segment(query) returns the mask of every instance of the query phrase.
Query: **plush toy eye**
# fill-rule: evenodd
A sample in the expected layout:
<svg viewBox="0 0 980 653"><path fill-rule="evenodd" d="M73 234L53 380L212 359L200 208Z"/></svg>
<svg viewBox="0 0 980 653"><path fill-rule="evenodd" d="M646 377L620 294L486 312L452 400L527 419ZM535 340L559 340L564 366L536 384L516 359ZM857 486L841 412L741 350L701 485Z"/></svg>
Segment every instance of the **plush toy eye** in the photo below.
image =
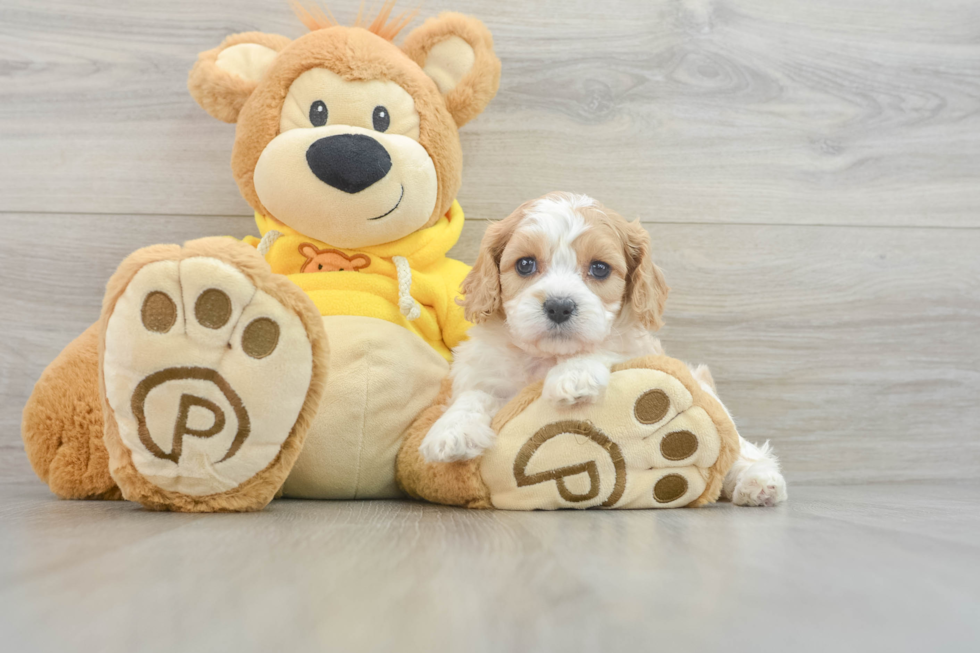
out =
<svg viewBox="0 0 980 653"><path fill-rule="evenodd" d="M309 117L311 124L315 127L319 127L324 125L327 123L328 115L327 107L323 101L318 100L311 104L309 112Z"/></svg>
<svg viewBox="0 0 980 653"><path fill-rule="evenodd" d="M610 275L611 269L607 263L600 261L594 261L590 264L590 268L589 272L592 277L598 280L604 280Z"/></svg>
<svg viewBox="0 0 980 653"><path fill-rule="evenodd" d="M381 132L385 132L388 128L390 124L390 115L385 106L378 106L374 108L373 117L373 125L375 130Z"/></svg>
<svg viewBox="0 0 980 653"><path fill-rule="evenodd" d="M516 262L515 269L518 274L523 277L529 276L535 273L537 268L535 257L523 257Z"/></svg>

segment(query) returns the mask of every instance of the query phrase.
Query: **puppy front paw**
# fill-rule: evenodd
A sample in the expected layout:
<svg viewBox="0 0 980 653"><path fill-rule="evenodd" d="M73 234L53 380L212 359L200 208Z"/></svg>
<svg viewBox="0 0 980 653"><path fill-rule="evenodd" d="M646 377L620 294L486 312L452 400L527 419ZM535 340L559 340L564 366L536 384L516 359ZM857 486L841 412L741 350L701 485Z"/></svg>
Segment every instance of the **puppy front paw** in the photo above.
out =
<svg viewBox="0 0 980 653"><path fill-rule="evenodd" d="M568 361L557 366L550 371L546 377L543 392L544 398L556 404L568 406L584 403L591 403L597 400L608 384L610 372L608 367L593 361Z"/></svg>
<svg viewBox="0 0 980 653"><path fill-rule="evenodd" d="M783 502L787 499L787 489L785 480L781 473L767 461L759 461L751 465L740 474L732 493L732 503L741 506L760 506L771 507Z"/></svg>
<svg viewBox="0 0 980 653"><path fill-rule="evenodd" d="M435 423L423 440L418 449L426 462L451 462L475 458L492 445L496 434L488 425L478 420L462 418L454 418L448 413Z"/></svg>

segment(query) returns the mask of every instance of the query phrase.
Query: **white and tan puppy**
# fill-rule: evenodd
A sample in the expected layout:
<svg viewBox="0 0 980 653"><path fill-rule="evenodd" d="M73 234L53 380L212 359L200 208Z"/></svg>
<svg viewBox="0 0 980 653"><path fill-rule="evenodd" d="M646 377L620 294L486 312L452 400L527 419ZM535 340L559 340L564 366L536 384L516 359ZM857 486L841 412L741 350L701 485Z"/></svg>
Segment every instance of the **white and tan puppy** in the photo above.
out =
<svg viewBox="0 0 980 653"><path fill-rule="evenodd" d="M544 396L560 406L596 401L608 385L611 365L641 356L664 353L653 332L662 326L661 316L669 289L659 268L652 262L649 235L639 222L631 223L587 196L556 192L522 205L507 218L487 229L475 266L463 284L465 316L475 325L469 332L469 339L456 348L452 367L453 403L435 424L419 447L424 458L432 463L471 459L493 444L495 434L490 425L494 414L528 384L544 379ZM786 499L786 485L768 443L761 448L742 439L740 457L724 481L724 495L739 505L774 505ZM716 393L708 368L700 366L691 370L707 392Z"/></svg>

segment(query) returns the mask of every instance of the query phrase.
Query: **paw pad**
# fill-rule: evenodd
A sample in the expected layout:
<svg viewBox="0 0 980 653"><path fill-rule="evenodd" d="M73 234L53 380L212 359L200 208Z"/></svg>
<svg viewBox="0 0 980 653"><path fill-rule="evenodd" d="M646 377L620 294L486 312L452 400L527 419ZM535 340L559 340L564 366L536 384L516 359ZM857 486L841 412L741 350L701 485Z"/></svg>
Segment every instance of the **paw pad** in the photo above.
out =
<svg viewBox="0 0 980 653"><path fill-rule="evenodd" d="M266 469L290 434L306 398L313 372L312 345L301 319L230 264L207 256L150 263L138 271L116 303L106 327L103 377L107 396L123 444L131 451L133 467L147 480L161 489L199 496L228 491Z"/></svg>
<svg viewBox="0 0 980 653"><path fill-rule="evenodd" d="M666 393L663 390L655 389L644 392L636 401L634 408L634 413L638 421L643 424L654 424L662 420L666 415L670 407L670 401Z"/></svg>
<svg viewBox="0 0 980 653"><path fill-rule="evenodd" d="M679 461L684 460L694 455L698 447L698 441L697 436L686 430L668 433L661 441L660 448L662 456L667 460L674 461Z"/></svg>
<svg viewBox="0 0 980 653"><path fill-rule="evenodd" d="M174 326L177 316L176 304L165 292L153 291L146 296L141 309L141 319L144 326L150 331L157 333L166 333Z"/></svg>
<svg viewBox="0 0 980 653"><path fill-rule="evenodd" d="M215 288L209 288L200 294L196 300L194 314L200 324L210 329L219 329L227 324L232 314L232 302L227 293Z"/></svg>
<svg viewBox="0 0 980 653"><path fill-rule="evenodd" d="M259 318L250 323L244 330L242 338L242 350L253 359L261 359L270 355L276 349L281 331L277 323L268 318Z"/></svg>
<svg viewBox="0 0 980 653"><path fill-rule="evenodd" d="M656 482L653 489L653 495L656 501L660 503L670 503L682 497L688 491L688 482L684 477L678 474L668 474Z"/></svg>

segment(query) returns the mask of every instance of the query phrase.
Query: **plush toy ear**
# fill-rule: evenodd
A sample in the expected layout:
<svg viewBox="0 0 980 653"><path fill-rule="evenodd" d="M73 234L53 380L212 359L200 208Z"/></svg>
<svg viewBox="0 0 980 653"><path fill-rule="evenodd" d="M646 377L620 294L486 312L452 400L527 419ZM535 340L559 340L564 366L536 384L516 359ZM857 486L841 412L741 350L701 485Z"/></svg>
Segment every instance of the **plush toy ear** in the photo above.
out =
<svg viewBox="0 0 980 653"><path fill-rule="evenodd" d="M236 122L240 110L278 54L291 41L285 37L257 32L250 32L229 36L216 48L200 54L189 75L188 87L193 97L211 116L230 123Z"/></svg>
<svg viewBox="0 0 980 653"><path fill-rule="evenodd" d="M446 101L447 106L456 123L460 127L483 111L498 90L501 63L494 53L492 36L487 28L478 19L455 13L444 13L435 18L431 18L407 36L403 46L405 53L420 66L429 77L433 79Z"/></svg>

